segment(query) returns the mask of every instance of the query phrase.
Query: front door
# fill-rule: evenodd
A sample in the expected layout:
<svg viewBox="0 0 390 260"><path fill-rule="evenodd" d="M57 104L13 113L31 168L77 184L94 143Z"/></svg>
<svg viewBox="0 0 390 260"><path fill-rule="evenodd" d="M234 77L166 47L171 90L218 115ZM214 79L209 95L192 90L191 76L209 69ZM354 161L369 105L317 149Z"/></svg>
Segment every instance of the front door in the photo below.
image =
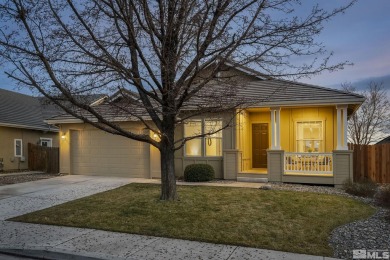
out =
<svg viewBox="0 0 390 260"><path fill-rule="evenodd" d="M252 124L252 167L255 168L267 168L267 152L269 140L268 137L268 124L266 123L261 123L257 124Z"/></svg>

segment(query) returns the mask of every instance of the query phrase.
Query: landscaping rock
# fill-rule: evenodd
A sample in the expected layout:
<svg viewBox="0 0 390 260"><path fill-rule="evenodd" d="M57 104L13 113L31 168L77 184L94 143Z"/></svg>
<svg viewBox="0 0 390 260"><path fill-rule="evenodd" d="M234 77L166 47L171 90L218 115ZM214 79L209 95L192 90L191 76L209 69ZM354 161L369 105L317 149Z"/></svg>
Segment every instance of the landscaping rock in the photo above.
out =
<svg viewBox="0 0 390 260"><path fill-rule="evenodd" d="M34 181L56 177L60 176L62 175L57 174L37 173L30 174L26 174L20 173L22 174L10 175L0 175L0 186L5 185Z"/></svg>
<svg viewBox="0 0 390 260"><path fill-rule="evenodd" d="M259 188L262 190L271 190L272 188L272 186L270 185L264 185Z"/></svg>
<svg viewBox="0 0 390 260"><path fill-rule="evenodd" d="M330 244L334 251L334 256L338 258L347 259L352 259L352 249L383 250L389 250L390 242L390 224L385 218L387 213L384 208L378 208L377 212L374 215L367 219L354 222L341 226L332 231L330 238Z"/></svg>

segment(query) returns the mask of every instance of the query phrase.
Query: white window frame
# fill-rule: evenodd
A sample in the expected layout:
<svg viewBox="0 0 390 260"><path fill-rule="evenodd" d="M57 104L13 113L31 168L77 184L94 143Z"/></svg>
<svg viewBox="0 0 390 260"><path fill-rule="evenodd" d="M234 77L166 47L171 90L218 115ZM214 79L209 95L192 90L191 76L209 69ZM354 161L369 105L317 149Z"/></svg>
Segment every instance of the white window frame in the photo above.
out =
<svg viewBox="0 0 390 260"><path fill-rule="evenodd" d="M219 158L223 157L223 153L220 153L222 154L218 156L214 156L206 155L206 143L209 136L205 136L201 137L197 137L200 139L201 139L201 155L187 155L186 152L186 143L183 148L184 149L183 154L184 152L184 157L195 158L205 157L210 158ZM201 134L204 134L205 132L205 128L206 126L205 121L221 121L223 126L223 120L219 118L215 118L217 119L197 119L187 121L189 122L201 122ZM222 137L214 137L212 138L221 139L222 145L222 152L223 150L223 130L222 133ZM183 129L184 137L186 137L185 125L184 124ZM197 138L193 138L196 139L198 139Z"/></svg>
<svg viewBox="0 0 390 260"><path fill-rule="evenodd" d="M324 151L312 152L315 153L322 153L326 151L325 142L325 137L324 133L325 129L325 120L311 119L313 120L299 120L295 121L295 131L296 129L295 138L295 148L296 152L301 152L303 151L298 151L298 141L318 141L322 142L323 150ZM309 140L302 139L298 139L298 124L301 123L310 123L312 122L321 122L321 139L307 139Z"/></svg>
<svg viewBox="0 0 390 260"><path fill-rule="evenodd" d="M19 158L23 157L23 140L21 139L14 139L14 157L21 157ZM17 142L20 142L20 155L17 154Z"/></svg>
<svg viewBox="0 0 390 260"><path fill-rule="evenodd" d="M41 137L40 140L40 146L42 146L42 142L48 142L48 144L51 144L46 147L52 147L52 142L53 144L52 139L53 138L49 138Z"/></svg>

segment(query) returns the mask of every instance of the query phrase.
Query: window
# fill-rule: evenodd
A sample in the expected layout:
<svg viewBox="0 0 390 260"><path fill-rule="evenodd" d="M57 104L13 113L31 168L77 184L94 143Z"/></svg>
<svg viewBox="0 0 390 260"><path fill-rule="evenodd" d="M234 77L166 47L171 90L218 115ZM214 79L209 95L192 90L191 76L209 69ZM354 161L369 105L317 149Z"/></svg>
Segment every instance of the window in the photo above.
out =
<svg viewBox="0 0 390 260"><path fill-rule="evenodd" d="M40 138L40 145L46 147L52 147L52 138Z"/></svg>
<svg viewBox="0 0 390 260"><path fill-rule="evenodd" d="M222 131L219 131L219 132L212 134L209 136L205 137L205 152L206 156L222 156ZM216 121L206 120L208 121L204 121L204 129L205 133L211 133L222 128L222 121Z"/></svg>
<svg viewBox="0 0 390 260"><path fill-rule="evenodd" d="M297 123L296 142L296 148L297 152L324 152L323 135L323 121L302 121Z"/></svg>
<svg viewBox="0 0 390 260"><path fill-rule="evenodd" d="M196 138L186 142L185 149L185 154L188 156L202 156L202 139L204 138ZM188 137L196 135L202 134L202 121L191 121L187 123L186 122L184 130L185 132L185 137Z"/></svg>
<svg viewBox="0 0 390 260"><path fill-rule="evenodd" d="M222 131L215 133L214 132L222 128L222 121L218 120L198 120L196 121L191 121L186 123L184 129L184 133L185 137L189 137L201 134L212 133L213 134L203 137L196 138L191 140L186 143L185 148L185 156L222 156Z"/></svg>
<svg viewBox="0 0 390 260"><path fill-rule="evenodd" d="M14 139L14 156L17 157L22 157L23 146L22 143L22 139Z"/></svg>

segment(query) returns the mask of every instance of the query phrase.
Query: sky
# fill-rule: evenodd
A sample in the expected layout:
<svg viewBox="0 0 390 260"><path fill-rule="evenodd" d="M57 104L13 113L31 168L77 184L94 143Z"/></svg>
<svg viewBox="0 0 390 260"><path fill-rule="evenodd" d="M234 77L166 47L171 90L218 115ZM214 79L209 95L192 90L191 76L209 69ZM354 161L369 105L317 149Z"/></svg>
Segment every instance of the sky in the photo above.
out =
<svg viewBox="0 0 390 260"><path fill-rule="evenodd" d="M355 64L352 66L347 66L342 70L330 73L326 72L308 79L299 80L308 83L329 87L340 87L341 84L348 82L359 88L366 86L371 81L383 82L385 87L390 91L390 15L389 17L390 4L389 0L360 0L343 14L336 17L326 24L324 30L318 39L326 45L327 49L334 52L334 62L347 60ZM319 3L328 7L335 6L348 2L344 0L324 0ZM304 3L309 3L311 0L305 0Z"/></svg>
<svg viewBox="0 0 390 260"><path fill-rule="evenodd" d="M336 62L347 61L351 62L355 65L346 67L342 70L331 73L327 72L308 78L303 78L298 81L326 87L340 88L341 84L346 83L350 83L359 89L365 88L370 81L383 82L386 89L390 90L390 18L389 14L390 6L390 0L359 0L354 5L343 14L333 18L332 20L324 24L324 30L317 40L323 42L328 51L333 51L334 55L331 61ZM314 2L317 2L326 9L330 9L350 2L346 0L302 0L301 13L309 12ZM3 88L29 94L29 90L16 89L16 84L12 80L8 79L4 73L5 68L0 68L0 88Z"/></svg>

